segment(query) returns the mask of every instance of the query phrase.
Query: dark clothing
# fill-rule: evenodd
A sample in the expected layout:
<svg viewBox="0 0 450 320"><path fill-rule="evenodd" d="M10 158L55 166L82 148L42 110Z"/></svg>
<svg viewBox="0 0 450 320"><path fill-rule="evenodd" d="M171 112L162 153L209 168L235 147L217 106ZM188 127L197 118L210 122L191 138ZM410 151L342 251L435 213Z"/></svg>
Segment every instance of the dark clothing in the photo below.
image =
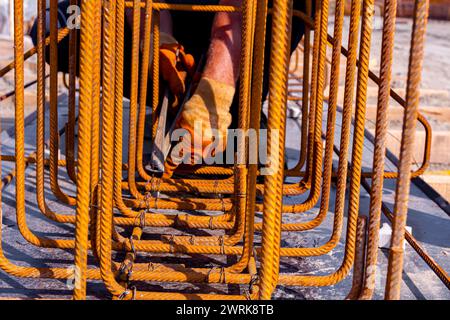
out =
<svg viewBox="0 0 450 320"><path fill-rule="evenodd" d="M215 13L207 12L171 11L172 16L174 37L185 47L186 52L192 54L198 62L200 56L206 53L209 46L212 26ZM131 83L131 68L132 28L125 22L125 37L124 68L124 96L129 98ZM269 75L268 70L270 59L271 28L272 22L271 16L269 14L267 24L264 77L263 88L263 98L267 98L269 79ZM58 44L58 70L62 72L68 72L69 56L69 37L67 37ZM292 22L291 43L291 52L293 52L303 36L305 31L305 24L301 19L294 17ZM69 0L65 0L58 4L58 27L65 27L69 14L66 12L69 5ZM219 4L220 0L166 0L165 3L215 4ZM293 5L295 10L299 10L305 12L306 0L294 0ZM236 116L238 109L236 106L237 102L237 94L232 108L233 116L233 122L232 127L236 127L238 117ZM30 33L35 44L37 40L37 24L35 23ZM49 36L49 12L47 12L46 24L47 32ZM147 103L151 104L151 92L147 94ZM46 61L49 62L49 51L47 47L46 52ZM272 1L269 1L269 6L271 7Z"/></svg>
<svg viewBox="0 0 450 320"><path fill-rule="evenodd" d="M69 37L67 36L59 42L58 47L58 70L65 73L69 73ZM63 28L67 26L67 19L69 18L69 14L67 12L71 1L63 1L58 4L58 29ZM29 34L32 39L34 45L37 45L38 30L37 32L37 18L31 29ZM51 10L47 9L45 21L46 23L45 30L45 37L48 37L50 34L50 11ZM48 45L45 50L45 59L48 64L50 61L50 49Z"/></svg>

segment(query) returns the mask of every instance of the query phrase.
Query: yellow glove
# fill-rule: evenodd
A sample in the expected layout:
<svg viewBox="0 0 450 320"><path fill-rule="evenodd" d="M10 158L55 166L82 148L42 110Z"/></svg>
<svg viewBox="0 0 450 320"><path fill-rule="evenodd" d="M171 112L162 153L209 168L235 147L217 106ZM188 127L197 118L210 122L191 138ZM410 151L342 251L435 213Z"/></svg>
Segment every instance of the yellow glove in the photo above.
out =
<svg viewBox="0 0 450 320"><path fill-rule="evenodd" d="M203 157L210 156L224 151L226 146L227 130L231 123L232 117L230 113L230 109L235 92L235 87L222 83L209 78L203 77L200 81L194 94L185 105L177 124L177 128L185 129L190 136L190 139L184 139L172 149L165 164L164 177L167 178L171 177L179 162L184 155L177 154L179 149L180 151L190 150L190 159L191 164L200 164ZM201 134L202 140L196 143L195 139L199 140ZM211 146L213 150L206 147Z"/></svg>

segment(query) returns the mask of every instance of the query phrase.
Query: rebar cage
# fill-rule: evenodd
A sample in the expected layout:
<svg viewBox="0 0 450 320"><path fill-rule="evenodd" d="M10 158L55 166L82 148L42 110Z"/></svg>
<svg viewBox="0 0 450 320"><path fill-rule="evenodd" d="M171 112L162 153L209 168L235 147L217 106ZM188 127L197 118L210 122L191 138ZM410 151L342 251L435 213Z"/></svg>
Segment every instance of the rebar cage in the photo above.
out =
<svg viewBox="0 0 450 320"><path fill-rule="evenodd" d="M371 42L374 0L351 0L348 48L343 46L345 0L336 0L333 34L328 34L329 0L306 1L305 12L293 9L293 0L256 1L242 0L241 6L168 3L146 0L81 0L81 29L58 28L58 0L50 0L50 36L45 37L46 1L37 0L37 46L24 53L23 0L14 0L14 61L0 71L1 77L14 68L15 76L15 155L2 155L2 162L15 161L15 169L4 178L2 188L15 179L17 225L23 237L35 247L70 249L74 253L73 267L26 267L13 264L1 251L0 268L17 277L75 279L73 298L86 299L86 282L100 279L115 299L270 299L277 285L290 286L330 286L342 281L353 271L353 285L347 299L371 299L374 291L381 211L391 220L393 227L385 292L386 299L398 299L400 295L404 238L408 241L448 287L450 278L410 234L404 231L407 214L410 180L424 172L429 162L431 127L418 111L419 89L428 6L428 0L415 0L407 83L405 99L391 89L391 78L397 1L385 0L379 76L370 70ZM152 137L156 132L160 101L159 42L161 10L227 12L242 15L242 39L239 88L239 128L259 131L264 73L269 73L267 158L271 161L271 174L261 175L259 164L236 162L231 166L203 165L179 172L175 178L163 179L146 170L144 163L147 95L151 96ZM37 202L42 215L57 223L75 225L70 239L34 234L27 225L25 170L29 166L35 169ZM25 155L24 140L24 60L37 54L37 112L36 151ZM320 257L334 250L345 230L345 251L342 263L334 272L324 275L280 272L280 257ZM398 171L385 171L387 115L391 98L405 108ZM246 285L249 289L240 294L144 291L136 282L175 282ZM378 85L376 128L371 170L363 170L363 151L368 80ZM291 168L285 168L286 110L291 101L301 106L301 134L298 163ZM68 79L63 78L68 90L68 121L60 133L58 123L58 43L67 36L70 42ZM327 242L315 247L284 247L281 240L286 236L319 228L328 214L333 214L333 229ZM136 262L143 253L147 257L164 254L170 256L199 254L211 256L236 257L235 262L195 267L167 263L162 256L162 263ZM124 42L125 10L133 11L132 60L129 112L124 116ZM412 154L417 120L426 129L427 137L422 165L412 172ZM303 43L290 59L290 30L293 19L299 19L306 25ZM382 201L383 179L397 179L394 212ZM58 201L72 207L72 214L61 214L48 207L45 191L48 186ZM361 186L371 194L368 219L359 212ZM343 104L338 106L339 69L344 56L345 60L345 87ZM251 147L245 138L235 149L247 160ZM60 185L62 178L76 185L76 192L70 195ZM282 217L299 215L307 212L310 219L287 223ZM50 56L50 81L46 86L46 47ZM61 133L65 135L65 151L63 160L59 155ZM47 88L49 92L49 127L45 123ZM264 70L265 52L270 52L270 67ZM269 30L271 34L270 48L264 48ZM116 252L124 252L123 260L116 261ZM50 134L47 158L45 132ZM95 257L95 266L88 265L88 256ZM209 231L194 235L183 230ZM271 30L266 29L268 16L272 19ZM296 201L286 201L287 196L299 196ZM331 60L327 62L327 47L332 51ZM286 183L288 176L297 179L295 183ZM46 167L49 173L49 182L44 181ZM331 192L335 193L335 204L331 205ZM145 45L140 55L140 38Z"/></svg>

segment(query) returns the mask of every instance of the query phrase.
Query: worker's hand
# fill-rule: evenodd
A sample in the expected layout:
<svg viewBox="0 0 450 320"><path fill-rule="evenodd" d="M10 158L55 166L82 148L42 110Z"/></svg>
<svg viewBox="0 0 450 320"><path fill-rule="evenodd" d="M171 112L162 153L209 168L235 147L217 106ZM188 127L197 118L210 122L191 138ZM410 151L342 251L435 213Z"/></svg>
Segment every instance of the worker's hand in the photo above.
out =
<svg viewBox="0 0 450 320"><path fill-rule="evenodd" d="M234 87L208 78L202 77L194 94L184 106L180 117L177 123L177 128L184 129L188 137L185 136L182 141L175 145L169 154L168 159L165 164L164 177L168 178L172 176L173 172L179 164L182 159L186 160L186 155L184 152L189 151L189 164L201 164L203 160L212 157L216 154L224 151L226 147L227 132L232 120L230 109L235 91Z"/></svg>
<svg viewBox="0 0 450 320"><path fill-rule="evenodd" d="M163 43L160 47L160 69L162 77L168 84L170 90L174 97L173 107L177 107L181 102L186 92L186 87L185 83L187 75L193 76L195 69L195 62L193 56L185 53L183 46L177 43Z"/></svg>

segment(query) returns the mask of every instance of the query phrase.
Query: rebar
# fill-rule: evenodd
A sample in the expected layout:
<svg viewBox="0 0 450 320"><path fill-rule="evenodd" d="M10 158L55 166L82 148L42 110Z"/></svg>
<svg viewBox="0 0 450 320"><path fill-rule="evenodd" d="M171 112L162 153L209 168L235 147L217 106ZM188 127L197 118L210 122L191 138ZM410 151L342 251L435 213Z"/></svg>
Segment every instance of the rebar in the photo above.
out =
<svg viewBox="0 0 450 320"><path fill-rule="evenodd" d="M384 179L397 179L394 214L387 214L393 225L385 299L399 299L403 261L403 243L405 237L448 287L449 279L444 270L405 229L411 178L421 175L430 163L431 126L419 112L419 90L428 7L428 1L416 0L405 99L391 88L392 66L397 0L385 0L379 77L369 69L370 56L377 55L371 48L374 0L352 0L348 30L348 48L343 47L345 0L336 1L332 35L328 34L329 0L307 0L303 11L297 9L297 2L292 0L257 1L241 0L240 5L218 4L176 4L145 0L103 0L81 1L81 30L58 27L58 0L50 1L50 37L46 37L46 2L37 0L37 46L24 53L22 0L14 0L14 61L0 69L1 78L14 68L14 90L1 101L15 94L15 153L1 156L1 160L15 162L15 168L2 180L2 190L15 179L17 225L21 234L31 245L52 249L69 249L73 254L73 267L40 268L15 266L0 249L0 268L13 276L31 278L75 279L73 299L87 299L87 282L101 279L114 299L271 299L277 286L331 286L344 280L353 268L353 286L346 299L371 299L375 285L381 212L388 210L382 200ZM254 145L248 136L239 140L233 154L234 162L226 165L201 165L176 169L174 178L167 179L146 169L146 145L154 142L164 84L160 77L159 54L160 28L163 18L161 10L236 14L242 17L239 79L236 97L237 129L255 130L257 139ZM24 89L24 61L35 54L37 60L37 82L36 149L32 154L25 155ZM71 224L75 228L70 237L59 238L31 231L27 223L26 169L36 171L36 203L42 214L57 224ZM334 272L319 275L279 272L282 257L320 257L334 251L340 241L344 243L344 259ZM250 289L239 294L223 294L144 291L133 287L138 281L231 284L244 285ZM405 108L398 172L385 171L385 161L389 103L391 98ZM379 88L372 167L363 170L367 95L369 79ZM287 247L282 245L285 235L313 230L322 226L328 214L334 217L328 241L312 247ZM292 168L286 167L286 144L292 137L286 133L286 109L293 104L301 113L298 160ZM68 81L63 77L68 93L68 119L59 133L59 43L68 36ZM181 263L170 264L166 255L178 257L183 254L200 254L222 257L232 256L229 262L192 268ZM270 166L270 174L264 174L264 166L248 161L253 151L263 146L261 120L267 117L267 156ZM425 128L424 158L418 169L412 171L414 137L417 121ZM293 19L303 22L305 29L303 41L292 53ZM371 194L368 218L360 214L361 185ZM161 263L137 262L143 252L163 254ZM344 97L342 107L338 98L341 65L345 62ZM62 214L49 207L50 202L71 207L70 214ZM312 218L299 222L285 222L282 217L306 214ZM132 34L126 34L126 10L132 11ZM131 62L130 83L124 83L125 62ZM124 91L130 90L129 114L125 112ZM59 159L62 134L65 139L65 158ZM45 134L49 134L49 158L45 157ZM115 252L125 252L125 260L114 261ZM69 194L61 185L75 185L75 193ZM127 58L125 40L131 40L131 56ZM91 255L95 259L94 267L86 263ZM151 120L150 132L145 133L147 120ZM203 231L204 235L192 235L191 230ZM255 241L256 232L261 232L261 242ZM45 168L49 170L49 184L45 179ZM327 46L331 46L331 60L327 56ZM268 103L268 113L262 106L266 99ZM50 74L46 74L46 62L50 64ZM48 199L47 188L56 200ZM267 85L268 97L262 96ZM46 61L46 47L51 54ZM51 93L46 103L46 89ZM47 128L46 113L50 121Z"/></svg>

